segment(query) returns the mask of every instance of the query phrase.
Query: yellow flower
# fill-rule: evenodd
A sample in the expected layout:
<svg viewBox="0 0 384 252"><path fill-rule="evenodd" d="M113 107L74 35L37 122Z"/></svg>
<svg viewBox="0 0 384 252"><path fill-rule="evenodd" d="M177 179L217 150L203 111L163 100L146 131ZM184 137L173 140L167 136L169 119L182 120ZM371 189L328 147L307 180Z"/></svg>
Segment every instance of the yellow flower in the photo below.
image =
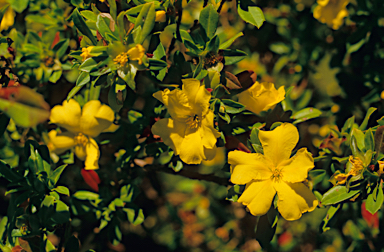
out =
<svg viewBox="0 0 384 252"><path fill-rule="evenodd" d="M136 46L130 49L127 52L123 52L116 56L113 60L115 64L119 64L122 66L124 66L128 61L129 60L137 60L139 64L142 64L142 59L145 53L145 50L143 46L139 44L136 45Z"/></svg>
<svg viewBox="0 0 384 252"><path fill-rule="evenodd" d="M187 79L183 81L182 90L178 89L171 91L168 89L156 92L153 96L160 101L165 104L171 117L159 120L153 125L152 130L153 134L160 136L166 145L170 146L174 150L175 154L180 156L181 160L188 164L198 164L205 160L212 160L216 152L216 142L220 134L214 127L214 114L209 108L209 102L211 95L199 81L195 79Z"/></svg>
<svg viewBox="0 0 384 252"><path fill-rule="evenodd" d="M348 16L348 12L346 8L349 2L349 0L317 0L318 5L314 10L313 14L314 18L315 18L322 23L325 23L330 27L335 30L339 29L340 27L343 23L343 19L347 16Z"/></svg>
<svg viewBox="0 0 384 252"><path fill-rule="evenodd" d="M160 11L156 11L155 23L156 22L165 22L166 20L166 12L162 10Z"/></svg>
<svg viewBox="0 0 384 252"><path fill-rule="evenodd" d="M99 148L96 142L93 138L98 136L102 132L108 131L113 126L114 116L113 110L108 105L103 105L97 100L92 100L86 103L82 109L77 101L71 99L68 101L64 101L62 105L55 106L51 111L50 121L67 130L67 132L59 133L55 130L53 130L48 133L50 140L48 146L51 151L57 154L60 154L69 149L74 148L75 155L81 160L85 160L85 170L99 169L98 160L100 155Z"/></svg>
<svg viewBox="0 0 384 252"><path fill-rule="evenodd" d="M8 28L14 24L15 12L11 9L13 8L9 7L8 8L4 14L3 18L1 21L0 27L0 31L8 29ZM0 0L0 8L4 7L4 6L9 3L5 0Z"/></svg>
<svg viewBox="0 0 384 252"><path fill-rule="evenodd" d="M256 82L251 87L244 91L238 94L239 102L246 106L246 109L258 114L262 111L266 111L274 107L278 103L285 99L285 92L284 87L280 87L277 91L273 83L265 82L262 83Z"/></svg>
<svg viewBox="0 0 384 252"><path fill-rule="evenodd" d="M139 64L142 64L142 57L144 56L145 52L145 50L143 46L139 44L136 45L136 46L128 50L127 54L128 54L130 60L137 60Z"/></svg>
<svg viewBox="0 0 384 252"><path fill-rule="evenodd" d="M86 59L91 57L91 54L90 56L91 51L94 46L89 46L85 48L82 48L82 53L80 55L83 59L83 61L86 60Z"/></svg>
<svg viewBox="0 0 384 252"><path fill-rule="evenodd" d="M235 184L246 184L246 189L237 201L246 205L252 214L257 216L266 214L270 208L274 198L277 192L278 198L277 206L280 213L286 220L296 220L300 218L304 212L308 212L313 211L318 204L318 201L311 191L305 184L307 177L308 171L314 167L314 161L310 153L308 153L306 148L299 149L295 155L290 158L291 152L296 145L299 139L299 135L295 126L289 123L285 123L271 131L260 131L258 135L264 151L264 155L259 153L247 153L240 151L231 151L228 155L228 162L231 166L231 181Z"/></svg>

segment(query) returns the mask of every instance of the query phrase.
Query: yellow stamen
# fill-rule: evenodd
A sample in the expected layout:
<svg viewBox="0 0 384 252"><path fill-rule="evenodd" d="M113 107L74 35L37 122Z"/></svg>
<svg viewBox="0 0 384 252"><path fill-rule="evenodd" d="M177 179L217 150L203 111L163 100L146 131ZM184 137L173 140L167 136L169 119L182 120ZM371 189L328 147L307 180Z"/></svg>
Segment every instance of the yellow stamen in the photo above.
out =
<svg viewBox="0 0 384 252"><path fill-rule="evenodd" d="M124 53L121 53L114 59L113 60L115 64L121 64L119 65L124 66L128 61L128 53L126 52L122 52Z"/></svg>
<svg viewBox="0 0 384 252"><path fill-rule="evenodd" d="M279 181L282 177L281 169L275 168L272 170L272 174L271 179L274 180L272 179L276 180L273 182L279 182Z"/></svg>
<svg viewBox="0 0 384 252"><path fill-rule="evenodd" d="M84 134L80 133L78 135L74 137L75 140L77 145L80 145L85 146L88 142L89 140L88 139Z"/></svg>
<svg viewBox="0 0 384 252"><path fill-rule="evenodd" d="M186 118L186 123L190 128L194 129L199 127L200 121L198 115L193 115L195 116L190 116L187 120Z"/></svg>

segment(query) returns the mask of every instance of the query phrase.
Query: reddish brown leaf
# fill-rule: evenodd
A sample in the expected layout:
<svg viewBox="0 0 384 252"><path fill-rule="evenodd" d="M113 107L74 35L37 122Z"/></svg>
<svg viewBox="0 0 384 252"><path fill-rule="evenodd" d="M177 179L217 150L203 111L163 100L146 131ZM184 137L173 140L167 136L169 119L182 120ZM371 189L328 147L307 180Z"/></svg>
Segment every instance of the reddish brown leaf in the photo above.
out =
<svg viewBox="0 0 384 252"><path fill-rule="evenodd" d="M100 183L101 182L99 177L97 173L93 170L85 170L84 167L81 171L81 174L83 178L87 185L88 185L94 190L97 192L99 191L99 187L98 186Z"/></svg>

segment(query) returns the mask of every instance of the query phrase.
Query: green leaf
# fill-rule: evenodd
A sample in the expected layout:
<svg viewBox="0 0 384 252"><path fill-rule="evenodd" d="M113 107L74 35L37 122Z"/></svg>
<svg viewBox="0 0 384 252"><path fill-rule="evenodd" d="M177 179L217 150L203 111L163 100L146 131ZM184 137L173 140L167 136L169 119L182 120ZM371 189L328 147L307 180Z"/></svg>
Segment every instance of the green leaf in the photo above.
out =
<svg viewBox="0 0 384 252"><path fill-rule="evenodd" d="M247 55L246 53L240 50L234 49L224 49L223 52L224 57L225 61L225 65L227 66L228 65L234 64L240 61L246 57Z"/></svg>
<svg viewBox="0 0 384 252"><path fill-rule="evenodd" d="M30 0L8 0L7 2L11 5L12 9L19 13L21 13L28 7L29 1Z"/></svg>
<svg viewBox="0 0 384 252"><path fill-rule="evenodd" d="M70 193L68 188L64 186L59 186L53 189L53 191L55 191L61 194L63 194L69 196L70 196Z"/></svg>
<svg viewBox="0 0 384 252"><path fill-rule="evenodd" d="M258 220L256 227L256 232L255 237L256 239L260 244L262 248L267 249L270 245L270 243L274 236L276 231L276 225L274 225L277 217L277 211L272 206L267 213L267 214L261 216Z"/></svg>
<svg viewBox="0 0 384 252"><path fill-rule="evenodd" d="M219 15L215 9L211 4L209 4L201 11L199 19L199 22L204 30L207 37L210 39L215 35L217 28L219 19Z"/></svg>
<svg viewBox="0 0 384 252"><path fill-rule="evenodd" d="M155 12L155 4L152 2L143 5L139 15L136 20L135 27L136 29L139 25L140 26L142 27L140 37L136 40L135 41L136 44L142 44L146 38L151 32L155 24L155 19L156 15Z"/></svg>
<svg viewBox="0 0 384 252"><path fill-rule="evenodd" d="M149 67L150 70L156 71L161 70L166 67L168 66L167 62L166 62L162 60L155 59L151 58L153 59L148 59Z"/></svg>
<svg viewBox="0 0 384 252"><path fill-rule="evenodd" d="M93 44L93 45L97 45L97 41L93 35L91 31L85 22L83 18L80 14L77 8L73 11L71 17L77 29L84 35L90 39Z"/></svg>
<svg viewBox="0 0 384 252"><path fill-rule="evenodd" d="M75 86L75 87L71 89L71 90L68 94L66 99L68 100L70 99L79 92L82 87L83 86Z"/></svg>
<svg viewBox="0 0 384 252"><path fill-rule="evenodd" d="M357 146L360 151L365 152L365 137L364 133L360 130L356 128L353 128L351 132L351 136L353 136L355 138Z"/></svg>
<svg viewBox="0 0 384 252"><path fill-rule="evenodd" d="M360 190L353 190L347 191L347 188L344 186L335 186L325 193L321 201L322 205L330 205L338 203L351 198L360 192Z"/></svg>
<svg viewBox="0 0 384 252"><path fill-rule="evenodd" d="M326 171L321 169L316 169L318 170L312 170L308 172L309 176L311 179L313 183L313 185L315 185L323 181L326 174Z"/></svg>
<svg viewBox="0 0 384 252"><path fill-rule="evenodd" d="M62 173L67 166L67 164L60 166L55 169L49 177L49 179L51 182L53 186L57 183Z"/></svg>
<svg viewBox="0 0 384 252"><path fill-rule="evenodd" d="M324 232L330 229L330 227L327 227L328 224L332 218L337 212L340 208L341 205L340 204L336 206L330 206L325 217L324 218L322 224L323 222L322 231Z"/></svg>
<svg viewBox="0 0 384 252"><path fill-rule="evenodd" d="M79 252L80 248L79 243L79 241L75 236L71 236L67 241L65 245L65 252Z"/></svg>
<svg viewBox="0 0 384 252"><path fill-rule="evenodd" d="M76 82L76 86L80 87L90 82L90 76L88 72L81 72L81 73L78 78Z"/></svg>
<svg viewBox="0 0 384 252"><path fill-rule="evenodd" d="M128 220L134 225L138 225L142 223L144 220L144 215L142 209L124 208L122 209L126 212Z"/></svg>
<svg viewBox="0 0 384 252"><path fill-rule="evenodd" d="M228 40L220 44L219 49L226 49L231 46L236 39L244 35L242 32L239 32Z"/></svg>
<svg viewBox="0 0 384 252"><path fill-rule="evenodd" d="M96 26L99 32L103 37L104 39L109 40L108 38L112 38L112 40L117 41L119 36L117 31L113 32L112 29L115 29L115 24L110 20L106 17L103 17L102 14L99 14L97 18Z"/></svg>
<svg viewBox="0 0 384 252"><path fill-rule="evenodd" d="M79 71L80 70L84 72L88 72L88 73L97 68L98 62L94 59L96 58L90 58L86 59L79 67Z"/></svg>
<svg viewBox="0 0 384 252"><path fill-rule="evenodd" d="M122 69L117 70L117 73L120 78L124 80L129 87L133 90L137 89L136 88L135 77L138 69L134 66L131 64L130 64L127 66L131 69L127 70L127 69L122 70Z"/></svg>
<svg viewBox="0 0 384 252"><path fill-rule="evenodd" d="M83 10L85 11L81 11L80 14L87 19L92 21L95 22L97 21L97 16L94 12L87 10Z"/></svg>
<svg viewBox="0 0 384 252"><path fill-rule="evenodd" d="M189 51L189 53L190 53L196 56L199 56L203 51L197 47L194 43L189 41L190 40L184 40L184 44Z"/></svg>
<svg viewBox="0 0 384 252"><path fill-rule="evenodd" d="M62 75L62 70L56 70L58 71L53 71L50 77L49 76L49 81L53 83L55 83L59 80Z"/></svg>
<svg viewBox="0 0 384 252"><path fill-rule="evenodd" d="M117 16L117 11L116 0L108 0L109 7L110 9L110 13L112 17L113 20L116 20Z"/></svg>
<svg viewBox="0 0 384 252"><path fill-rule="evenodd" d="M322 113L323 112L318 109L309 107L301 110L293 114L290 118L296 120L292 123L295 124L302 122L311 119L316 118L320 116L321 116Z"/></svg>
<svg viewBox="0 0 384 252"><path fill-rule="evenodd" d="M365 205L368 212L372 213L370 214L375 214L381 207L383 203L383 191L382 187L380 183L377 183L377 185L371 194L369 194L366 201L366 205Z"/></svg>
<svg viewBox="0 0 384 252"><path fill-rule="evenodd" d="M99 194L93 192L87 191L78 191L72 196L80 200L99 200Z"/></svg>
<svg viewBox="0 0 384 252"><path fill-rule="evenodd" d="M232 114L234 114L239 113L245 110L245 106L242 104L229 99L223 99L221 100L226 112Z"/></svg>
<svg viewBox="0 0 384 252"><path fill-rule="evenodd" d="M64 39L62 40L61 40L54 46L52 50L55 52L56 52L56 57L59 59L65 55L67 48L68 50L69 44L69 39Z"/></svg>
<svg viewBox="0 0 384 252"><path fill-rule="evenodd" d="M5 161L0 160L0 175L1 175L6 179L11 182L16 182L22 179L23 179L23 177L9 166L9 165L4 162Z"/></svg>
<svg viewBox="0 0 384 252"><path fill-rule="evenodd" d="M265 18L262 10L258 7L250 0L237 0L237 8L239 16L245 21L252 24L258 28L260 28L265 20Z"/></svg>
<svg viewBox="0 0 384 252"><path fill-rule="evenodd" d="M377 108L370 107L367 112L365 117L359 128L361 130L365 130L368 124L369 119L373 112L377 110Z"/></svg>
<svg viewBox="0 0 384 252"><path fill-rule="evenodd" d="M374 143L374 138L373 133L371 128L369 128L366 132L364 136L365 148L366 150L370 150L374 151L375 150Z"/></svg>

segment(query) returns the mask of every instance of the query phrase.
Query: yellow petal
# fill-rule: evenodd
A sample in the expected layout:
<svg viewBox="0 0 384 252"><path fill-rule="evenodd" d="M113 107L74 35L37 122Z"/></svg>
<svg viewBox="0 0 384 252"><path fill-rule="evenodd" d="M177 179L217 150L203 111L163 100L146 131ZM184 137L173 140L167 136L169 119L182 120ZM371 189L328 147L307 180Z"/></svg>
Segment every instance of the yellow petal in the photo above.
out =
<svg viewBox="0 0 384 252"><path fill-rule="evenodd" d="M214 113L210 110L209 109L208 113L201 123L201 127L199 127L199 131L202 139L203 146L207 148L212 149L215 145L216 147L217 138L220 137L220 133L214 128Z"/></svg>
<svg viewBox="0 0 384 252"><path fill-rule="evenodd" d="M274 197L276 193L274 188L270 179L267 180L248 183L243 193L237 201L247 206L251 214L257 216L266 214L270 208Z"/></svg>
<svg viewBox="0 0 384 252"><path fill-rule="evenodd" d="M136 46L128 50L127 54L128 54L130 60L137 60L139 64L142 64L142 59L145 53L145 50L143 46L139 44L136 45Z"/></svg>
<svg viewBox="0 0 384 252"><path fill-rule="evenodd" d="M188 133L190 134L186 134L181 145L180 146L180 151L179 155L181 160L184 162L188 164L199 164L204 160L206 160L202 141L201 136L198 130L193 131Z"/></svg>
<svg viewBox="0 0 384 252"><path fill-rule="evenodd" d="M152 126L151 130L154 135L159 135L162 139L164 143L168 146L173 149L176 155L179 155L180 151L180 147L184 139L186 126L185 122L184 124L183 124L170 118L166 118L158 121Z"/></svg>
<svg viewBox="0 0 384 252"><path fill-rule="evenodd" d="M278 206L278 210L284 219L292 221L300 218L304 212L310 212L314 210L318 204L318 201L312 192L307 186L302 183L288 183L281 181L272 184L277 192L279 200L277 204Z"/></svg>
<svg viewBox="0 0 384 252"><path fill-rule="evenodd" d="M211 97L211 94L206 90L205 85L201 84L200 80L194 79L186 79L181 81L183 82L182 90L188 98L189 104L190 104L192 108L194 113L200 116L200 115L204 115L207 113L209 106L209 101Z"/></svg>
<svg viewBox="0 0 384 252"><path fill-rule="evenodd" d="M170 91L167 89L165 90L156 92L153 96L164 104L167 108L169 113L173 119L182 118L186 119L190 116L192 115L192 109L190 105L189 106L188 98L183 91L177 89Z"/></svg>
<svg viewBox="0 0 384 252"><path fill-rule="evenodd" d="M58 134L59 133L55 130L51 130L48 134L50 142L49 142L47 146L48 146L49 150L57 154L60 154L64 152L69 149L73 148L76 144L75 139L74 140L75 135L74 134L70 132L66 132Z"/></svg>
<svg viewBox="0 0 384 252"><path fill-rule="evenodd" d="M204 154L205 158L204 161L212 160L216 158L217 147L215 146L212 148L208 148L204 147Z"/></svg>
<svg viewBox="0 0 384 252"><path fill-rule="evenodd" d="M312 155L308 152L306 148L301 148L301 149L297 151L296 155L288 160L281 163L280 166L282 173L283 177L282 177L284 181L292 183L301 182L302 182L306 179L308 175L308 171L312 169L314 166L314 161Z"/></svg>
<svg viewBox="0 0 384 252"><path fill-rule="evenodd" d="M62 104L63 105L55 105L51 111L50 122L53 123L57 124L57 125L66 129L74 133L80 132L80 126L81 108L77 101L71 99L68 101L65 100Z"/></svg>
<svg viewBox="0 0 384 252"><path fill-rule="evenodd" d="M74 149L74 152L76 156L79 160L83 161L85 160L87 155L86 152L85 146L81 145L76 145Z"/></svg>
<svg viewBox="0 0 384 252"><path fill-rule="evenodd" d="M155 23L156 22L165 22L166 20L166 12L162 10L160 11L156 11Z"/></svg>
<svg viewBox="0 0 384 252"><path fill-rule="evenodd" d="M299 134L297 128L293 124L285 123L270 131L259 131L259 138L264 150L264 155L268 157L273 163L276 168L283 161L289 159L290 156L293 149L296 145L299 139Z"/></svg>
<svg viewBox="0 0 384 252"><path fill-rule="evenodd" d="M231 179L232 183L237 184L244 184L248 183L252 180L261 180L270 179L272 173L269 167L272 166L271 162L267 159L262 154L258 153L248 153L241 151L232 151L228 153L228 162L231 166Z"/></svg>
<svg viewBox="0 0 384 252"><path fill-rule="evenodd" d="M285 99L285 92L284 87L280 87L277 91L273 83L266 82L260 83L256 82L248 89L239 94L238 93L239 102L245 105L247 109L257 114L258 114L262 111L266 111L270 109L280 102Z"/></svg>
<svg viewBox="0 0 384 252"><path fill-rule="evenodd" d="M12 9L11 7L8 7L7 11L5 12L2 20L1 21L0 27L0 31L7 29L12 26L13 26L14 22L15 13Z"/></svg>
<svg viewBox="0 0 384 252"><path fill-rule="evenodd" d="M99 168L98 161L99 161L100 153L99 148L97 144L93 138L89 138L89 142L87 143L85 148L86 150L85 168L83 169L88 170L94 170Z"/></svg>
<svg viewBox="0 0 384 252"><path fill-rule="evenodd" d="M110 107L106 105L102 105L99 100L91 100L85 104L82 111L82 115L80 121L81 132L88 136L95 137L99 135L103 131L110 127L114 120L114 112Z"/></svg>

